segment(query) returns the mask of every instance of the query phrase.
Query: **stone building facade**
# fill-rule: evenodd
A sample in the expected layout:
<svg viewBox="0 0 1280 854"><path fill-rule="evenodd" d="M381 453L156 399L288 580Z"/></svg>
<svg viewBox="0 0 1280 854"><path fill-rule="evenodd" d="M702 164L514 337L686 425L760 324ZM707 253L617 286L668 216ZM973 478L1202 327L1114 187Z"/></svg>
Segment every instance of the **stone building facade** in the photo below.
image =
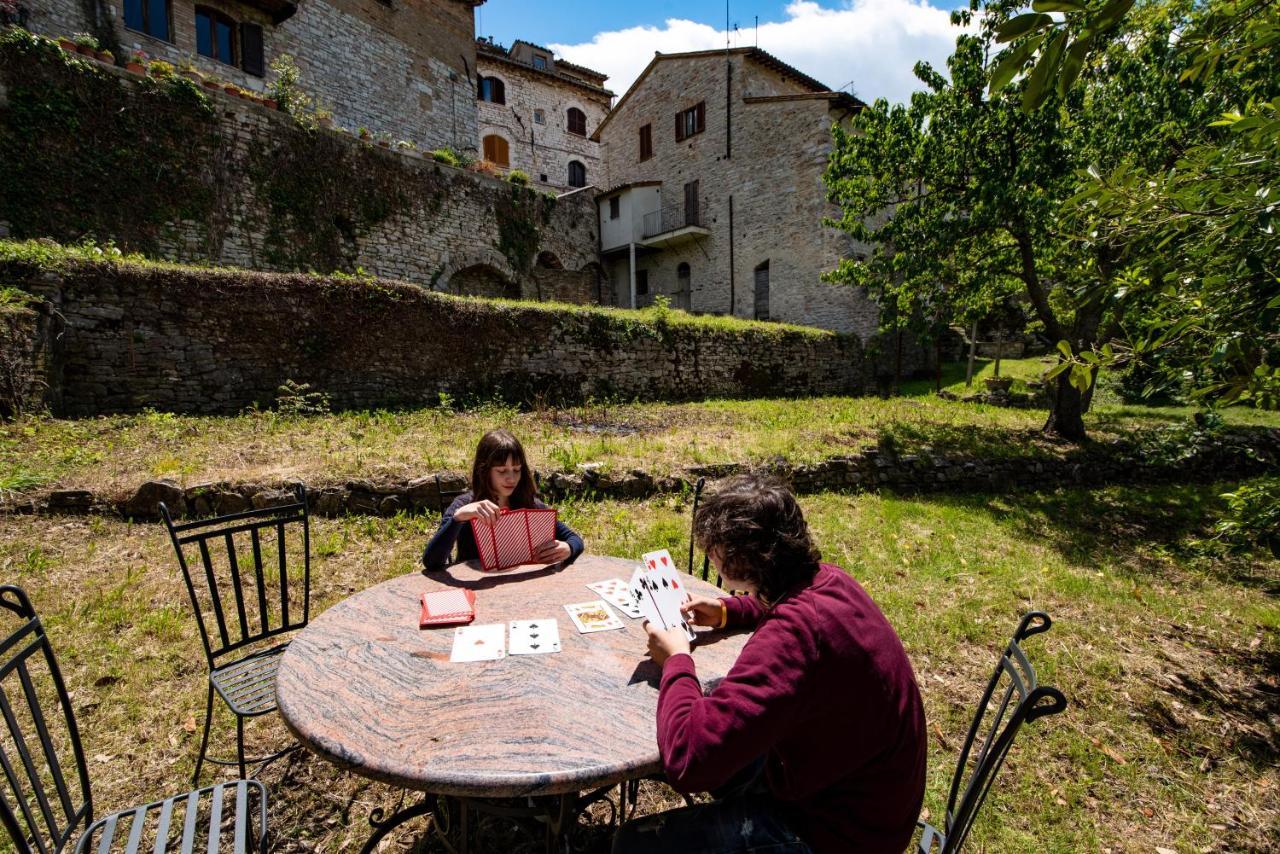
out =
<svg viewBox="0 0 1280 854"><path fill-rule="evenodd" d="M305 4L286 0L20 0L30 30L50 37L88 31L122 58L134 49L176 63L189 60L203 73L260 92L271 79L270 62L285 53L293 57L301 72L301 86L343 126L385 133L428 149L451 147L460 151L475 151L476 135L474 9L485 0L309 0Z"/></svg>
<svg viewBox="0 0 1280 854"><path fill-rule="evenodd" d="M879 309L861 290L821 281L821 274L834 268L840 259L861 251L843 233L820 224L837 209L827 201L822 178L832 146L831 125L848 120L862 104L850 94L834 91L756 47L656 56L596 131L604 163L605 189L598 197L602 256L613 304L642 306L665 294L676 308L817 326L870 339L877 330Z"/></svg>
<svg viewBox="0 0 1280 854"><path fill-rule="evenodd" d="M503 169L518 169L528 173L535 185L561 192L600 183L599 145L591 136L609 111L614 94L603 86L607 75L555 58L550 50L524 41L516 41L509 50L482 38L476 44L478 83L477 121L480 153Z"/></svg>

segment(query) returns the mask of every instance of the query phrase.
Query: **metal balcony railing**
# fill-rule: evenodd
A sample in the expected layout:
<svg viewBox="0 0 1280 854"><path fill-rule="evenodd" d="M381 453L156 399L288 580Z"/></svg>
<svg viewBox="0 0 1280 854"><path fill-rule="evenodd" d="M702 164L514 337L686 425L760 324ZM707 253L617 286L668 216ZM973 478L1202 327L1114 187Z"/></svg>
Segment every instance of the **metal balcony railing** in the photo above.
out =
<svg viewBox="0 0 1280 854"><path fill-rule="evenodd" d="M642 239L646 239L685 227L705 227L703 211L706 205L700 200L696 205L681 204L662 208L644 215L642 223Z"/></svg>

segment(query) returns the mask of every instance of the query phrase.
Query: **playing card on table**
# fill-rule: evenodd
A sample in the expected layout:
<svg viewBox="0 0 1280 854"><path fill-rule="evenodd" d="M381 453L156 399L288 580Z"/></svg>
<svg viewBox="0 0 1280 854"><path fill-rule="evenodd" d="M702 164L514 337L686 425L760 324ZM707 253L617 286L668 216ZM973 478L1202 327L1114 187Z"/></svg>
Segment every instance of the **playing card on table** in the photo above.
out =
<svg viewBox="0 0 1280 854"><path fill-rule="evenodd" d="M510 655L529 654L542 654L560 652L560 641L556 619L512 620L509 625L510 636L508 650Z"/></svg>
<svg viewBox="0 0 1280 854"><path fill-rule="evenodd" d="M500 659L504 657L505 625L500 623L459 627L456 631L450 661L455 662L468 662Z"/></svg>
<svg viewBox="0 0 1280 854"><path fill-rule="evenodd" d="M570 604L564 606L580 633L586 633L623 628L624 624L618 616L612 612L604 602L599 600Z"/></svg>
<svg viewBox="0 0 1280 854"><path fill-rule="evenodd" d="M597 593L611 605L619 610L628 617L637 618L643 616L642 612L632 596L627 583L617 578L593 583L586 586Z"/></svg>

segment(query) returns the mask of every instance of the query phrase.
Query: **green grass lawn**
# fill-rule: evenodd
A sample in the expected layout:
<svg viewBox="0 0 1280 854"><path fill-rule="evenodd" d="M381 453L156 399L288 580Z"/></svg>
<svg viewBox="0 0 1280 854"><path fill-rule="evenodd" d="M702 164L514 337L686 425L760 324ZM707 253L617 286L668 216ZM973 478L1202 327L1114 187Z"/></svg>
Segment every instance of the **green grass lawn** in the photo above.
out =
<svg viewBox="0 0 1280 854"><path fill-rule="evenodd" d="M1005 497L807 496L801 500L826 558L839 563L866 586L904 639L925 698L930 736L928 814L939 821L949 777L973 707L1001 646L1024 610L1044 609L1056 620L1053 631L1026 644L1045 681L1062 689L1072 704L1067 712L1026 729L978 823L970 851L1230 851L1271 849L1280 817L1280 561L1222 556L1205 541L1227 485L1070 490ZM0 517L0 558L7 580L26 585L45 617L76 704L100 813L183 788L193 768L205 665L164 528L92 518ZM394 806L398 792L348 775L304 754L267 769L278 850L353 851L368 836L368 809ZM381 579L413 571L433 518L313 519L314 593L319 610ZM688 508L675 496L643 502L568 502L560 509L594 552L630 556L664 545L680 556L687 548ZM267 719L251 727L251 740L263 748L287 738L280 723ZM656 783L645 790L646 810L679 802ZM231 744L230 719L222 719L214 745ZM537 842L505 843L493 850L537 850Z"/></svg>
<svg viewBox="0 0 1280 854"><path fill-rule="evenodd" d="M1063 453L1064 445L1046 441L1039 432L1045 413L952 402L924 394L882 400L874 397L832 397L808 399L720 400L681 404L601 404L527 411L496 403L458 412L448 409L360 412L291 418L269 410L229 417L182 416L153 412L76 420L26 419L0 426L0 490L26 491L57 486L125 494L146 479L167 477L186 485L220 481L274 481L296 477L312 482L358 478L409 478L443 470L468 471L475 443L486 430L504 425L523 440L533 465L544 471L571 471L589 461L621 473L637 467L659 475L679 472L683 467L728 462L767 462L781 457L798 464L856 451L889 439L906 452L925 447L989 457ZM1192 408L1100 405L1086 419L1093 436L1105 439L1189 418ZM1228 423L1280 425L1280 415L1235 407L1225 412Z"/></svg>

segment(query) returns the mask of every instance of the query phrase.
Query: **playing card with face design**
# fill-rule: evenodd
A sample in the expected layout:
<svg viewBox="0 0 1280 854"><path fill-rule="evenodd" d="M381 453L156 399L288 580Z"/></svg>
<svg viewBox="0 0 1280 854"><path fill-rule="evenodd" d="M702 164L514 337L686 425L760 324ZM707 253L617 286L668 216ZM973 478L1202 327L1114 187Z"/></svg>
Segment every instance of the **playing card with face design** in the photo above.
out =
<svg viewBox="0 0 1280 854"><path fill-rule="evenodd" d="M599 600L570 604L564 606L580 633L586 633L623 628L624 624L620 618L610 610L604 602Z"/></svg>
<svg viewBox="0 0 1280 854"><path fill-rule="evenodd" d="M612 606L630 618L639 618L644 616L632 597L627 583L615 578L590 584L586 586L598 594Z"/></svg>
<svg viewBox="0 0 1280 854"><path fill-rule="evenodd" d="M467 626L456 628L450 661L455 662L467 662L502 659L505 655L505 625L500 623Z"/></svg>
<svg viewBox="0 0 1280 854"><path fill-rule="evenodd" d="M509 629L508 655L558 653L561 649L557 623L555 619L546 618L542 619L510 621Z"/></svg>

